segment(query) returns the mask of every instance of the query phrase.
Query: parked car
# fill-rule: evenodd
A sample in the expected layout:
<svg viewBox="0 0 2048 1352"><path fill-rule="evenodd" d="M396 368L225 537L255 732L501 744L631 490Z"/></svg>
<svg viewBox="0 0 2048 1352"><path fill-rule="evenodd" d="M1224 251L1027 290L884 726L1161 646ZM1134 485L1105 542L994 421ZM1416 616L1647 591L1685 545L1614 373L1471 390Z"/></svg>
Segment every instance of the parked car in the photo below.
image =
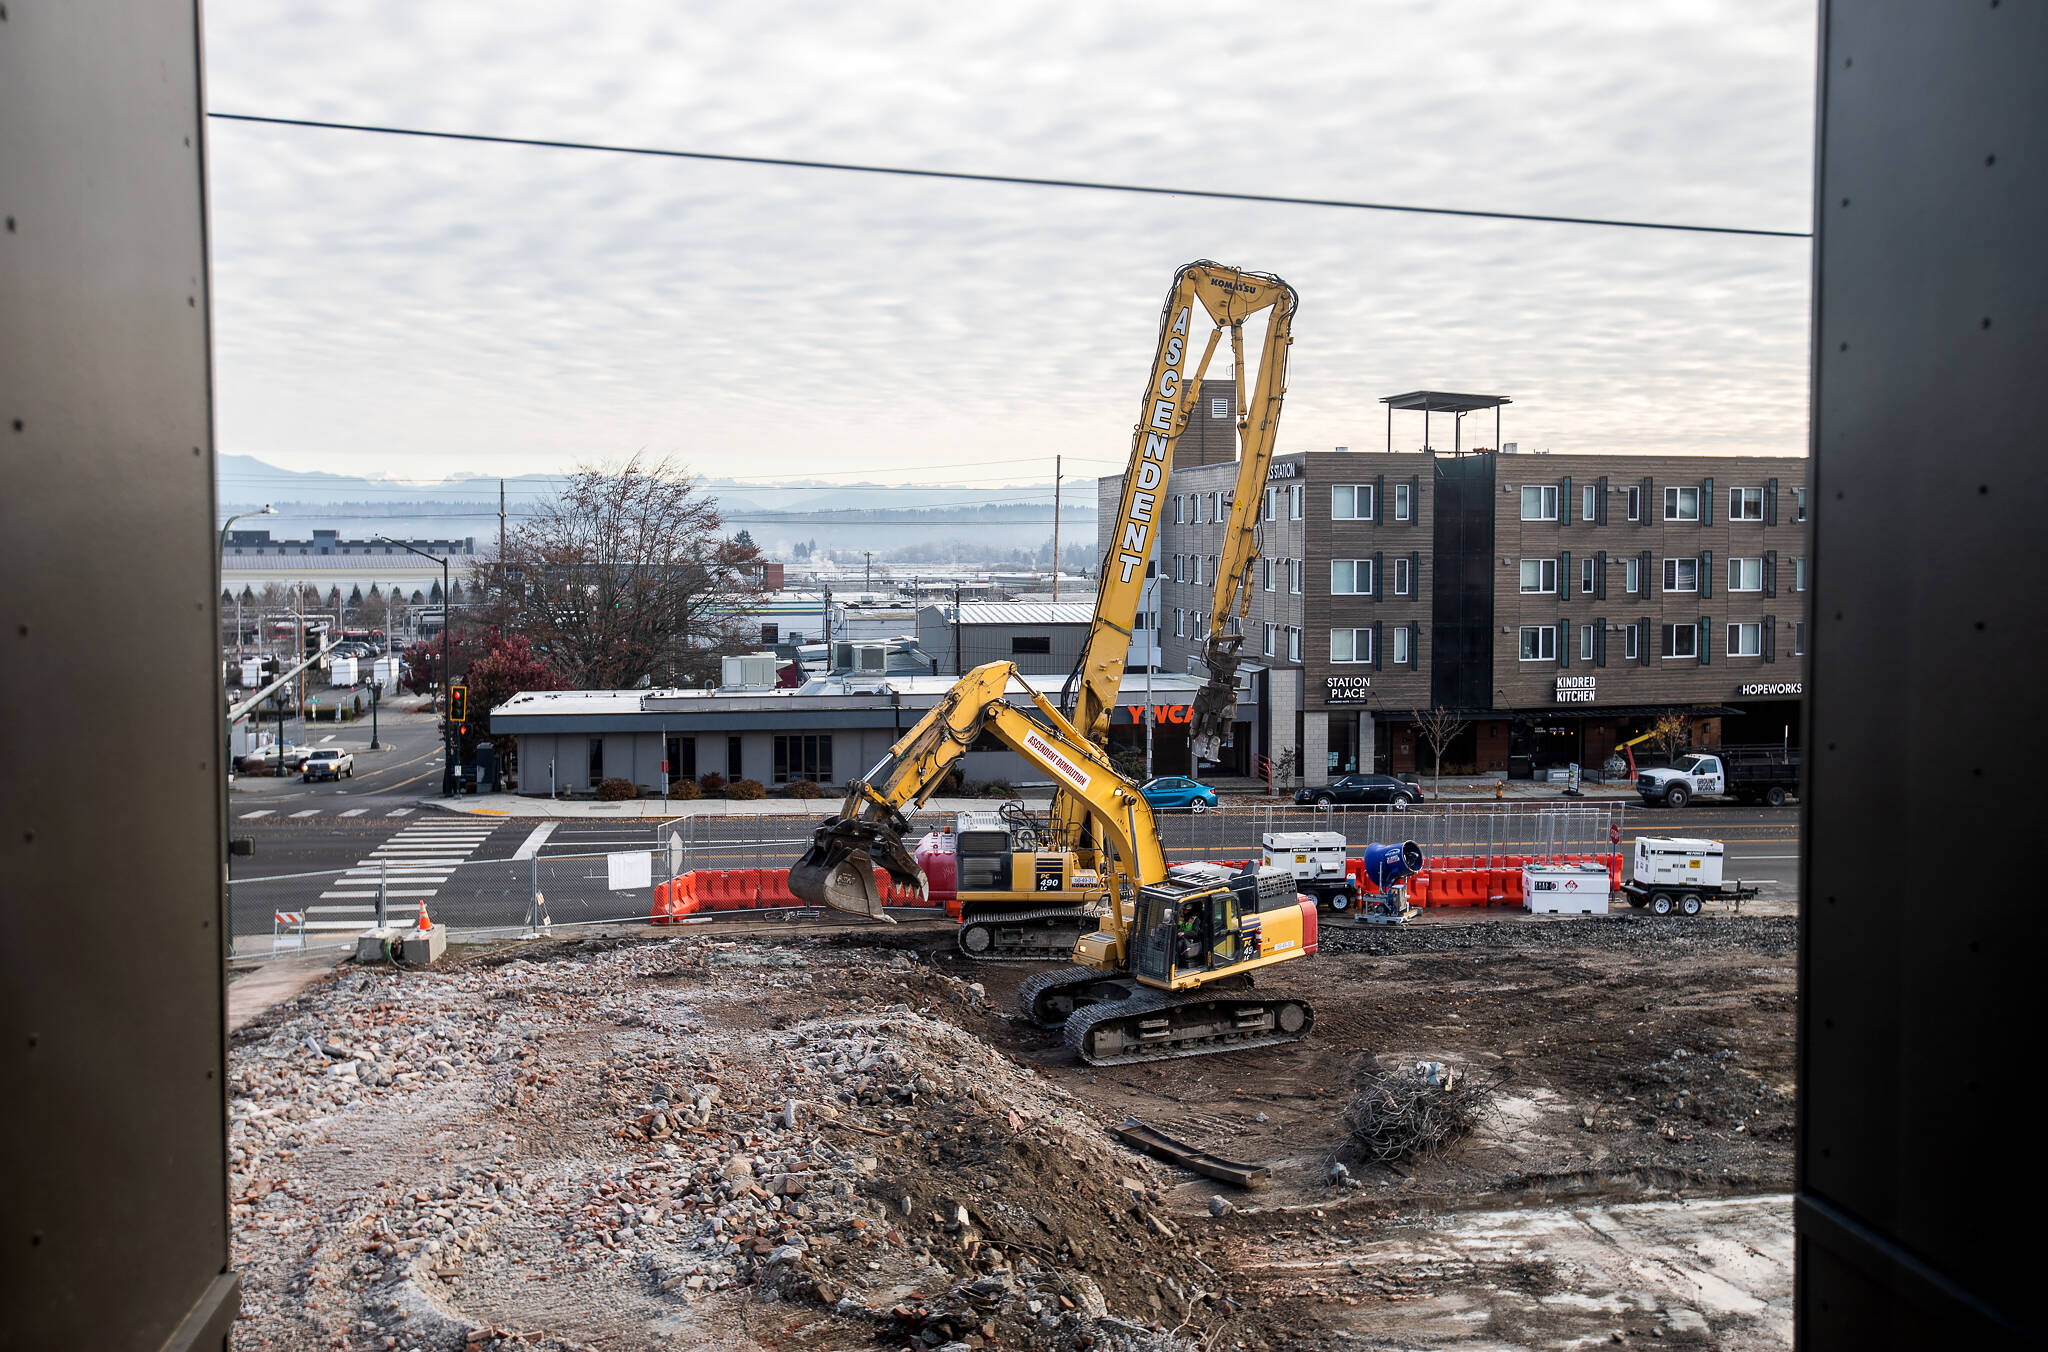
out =
<svg viewBox="0 0 2048 1352"><path fill-rule="evenodd" d="M1362 773L1345 775L1325 786L1297 789L1293 800L1298 804L1327 808L1335 805L1390 804L1399 810L1422 801L1422 793L1417 787L1385 774Z"/></svg>
<svg viewBox="0 0 2048 1352"><path fill-rule="evenodd" d="M302 765L302 777L307 783L317 779L337 779L353 776L353 758L351 753L341 748L323 746L313 749Z"/></svg>
<svg viewBox="0 0 2048 1352"><path fill-rule="evenodd" d="M1186 810L1196 813L1204 813L1217 806L1217 795L1214 789L1186 777L1166 776L1153 779L1142 786L1140 791L1154 810Z"/></svg>

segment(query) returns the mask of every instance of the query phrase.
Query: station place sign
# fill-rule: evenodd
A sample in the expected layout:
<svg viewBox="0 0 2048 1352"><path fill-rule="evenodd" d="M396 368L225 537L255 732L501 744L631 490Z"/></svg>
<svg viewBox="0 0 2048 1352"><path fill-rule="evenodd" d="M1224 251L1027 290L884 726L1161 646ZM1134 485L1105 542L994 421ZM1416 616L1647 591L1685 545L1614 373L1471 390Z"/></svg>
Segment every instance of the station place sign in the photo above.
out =
<svg viewBox="0 0 2048 1352"><path fill-rule="evenodd" d="M1596 700L1596 676L1582 676L1561 676L1556 678L1554 700L1560 703L1590 703Z"/></svg>
<svg viewBox="0 0 2048 1352"><path fill-rule="evenodd" d="M1370 697L1371 676L1348 676L1330 676L1325 678L1325 703L1366 702Z"/></svg>

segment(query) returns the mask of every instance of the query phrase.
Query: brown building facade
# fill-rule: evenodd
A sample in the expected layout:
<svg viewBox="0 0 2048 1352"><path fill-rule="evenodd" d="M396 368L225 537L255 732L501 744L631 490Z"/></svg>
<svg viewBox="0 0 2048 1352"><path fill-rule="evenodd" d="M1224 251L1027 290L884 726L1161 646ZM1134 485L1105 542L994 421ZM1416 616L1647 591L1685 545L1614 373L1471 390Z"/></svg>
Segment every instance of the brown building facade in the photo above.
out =
<svg viewBox="0 0 2048 1352"><path fill-rule="evenodd" d="M1530 776L1574 762L1596 771L1618 743L1673 713L1687 718L1696 744L1794 740L1806 668L1806 460L1789 458L1328 451L1276 456L1260 509L1261 540L1244 627L1244 663L1265 691L1258 744L1312 785L1349 770L1422 771L1433 762L1415 719L1430 708L1454 710L1468 725L1445 753L1445 770ZM1162 669L1198 672L1236 465L1219 461L1174 469L1158 538Z"/></svg>

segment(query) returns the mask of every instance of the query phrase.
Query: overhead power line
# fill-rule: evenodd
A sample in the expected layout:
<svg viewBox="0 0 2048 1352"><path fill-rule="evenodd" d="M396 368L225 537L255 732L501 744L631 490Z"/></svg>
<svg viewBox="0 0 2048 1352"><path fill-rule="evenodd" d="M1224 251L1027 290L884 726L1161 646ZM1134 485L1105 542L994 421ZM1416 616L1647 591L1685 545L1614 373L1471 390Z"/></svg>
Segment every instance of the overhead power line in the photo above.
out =
<svg viewBox="0 0 2048 1352"><path fill-rule="evenodd" d="M557 139L518 137L210 111L208 117L224 121L383 135L812 170L1063 189L1440 216L1775 238L1809 239L1811 232L1526 212L1476 210L1342 199L1154 186L1073 179L968 172L607 144Z"/></svg>

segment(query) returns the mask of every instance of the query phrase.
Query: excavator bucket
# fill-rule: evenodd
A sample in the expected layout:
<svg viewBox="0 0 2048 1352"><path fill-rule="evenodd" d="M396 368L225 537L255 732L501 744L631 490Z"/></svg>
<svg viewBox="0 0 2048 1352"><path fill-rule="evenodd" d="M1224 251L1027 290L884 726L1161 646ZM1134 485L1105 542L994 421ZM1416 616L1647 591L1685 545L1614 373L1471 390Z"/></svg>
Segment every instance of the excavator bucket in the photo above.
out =
<svg viewBox="0 0 2048 1352"><path fill-rule="evenodd" d="M874 874L878 866L900 885L917 890L920 904L928 897L927 878L903 843L901 833L882 823L833 816L816 828L811 846L790 870L788 882L792 894L806 902L890 923Z"/></svg>

